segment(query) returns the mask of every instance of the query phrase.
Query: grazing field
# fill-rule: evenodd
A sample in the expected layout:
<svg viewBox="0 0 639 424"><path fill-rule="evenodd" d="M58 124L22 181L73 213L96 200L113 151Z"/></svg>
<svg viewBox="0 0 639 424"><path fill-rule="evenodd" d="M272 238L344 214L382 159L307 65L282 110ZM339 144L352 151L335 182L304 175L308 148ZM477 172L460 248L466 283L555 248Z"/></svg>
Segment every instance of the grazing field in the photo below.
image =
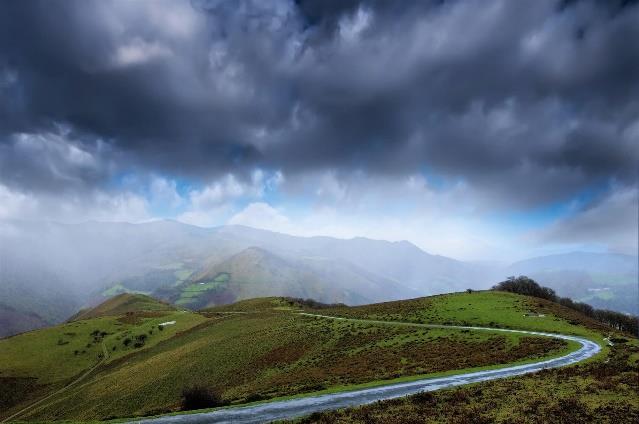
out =
<svg viewBox="0 0 639 424"><path fill-rule="evenodd" d="M464 330L419 328L408 326L334 320L299 315L305 304L281 298L253 299L196 313L179 311L140 295L123 295L85 313L96 317L0 341L0 380L3 393L14 392L11 396L3 397L3 415L7 416L47 393L58 388L99 361L103 345L109 353L109 358L83 381L21 416L24 420L92 420L163 413L181 410L182 389L197 385L207 387L219 394L223 403L242 403L322 391L342 390L353 385L368 385L421 375L532 360L543 356L558 355L574 347L556 339ZM320 313L338 311L344 314L351 308L329 308L314 311ZM395 318L402 320L403 309ZM19 352L30 352L21 358Z"/></svg>
<svg viewBox="0 0 639 424"><path fill-rule="evenodd" d="M180 288L179 298L174 302L178 305L183 305L187 306L198 303L200 297L211 291L224 286L229 281L230 275L227 273L220 273L213 279L207 282L184 283Z"/></svg>
<svg viewBox="0 0 639 424"><path fill-rule="evenodd" d="M344 308L331 308L326 310L327 314L353 318L436 324L482 326L574 334L602 341L603 335L611 331L611 329L572 310L542 299L527 297L507 292L487 291L480 291L469 293L455 293L408 300Z"/></svg>

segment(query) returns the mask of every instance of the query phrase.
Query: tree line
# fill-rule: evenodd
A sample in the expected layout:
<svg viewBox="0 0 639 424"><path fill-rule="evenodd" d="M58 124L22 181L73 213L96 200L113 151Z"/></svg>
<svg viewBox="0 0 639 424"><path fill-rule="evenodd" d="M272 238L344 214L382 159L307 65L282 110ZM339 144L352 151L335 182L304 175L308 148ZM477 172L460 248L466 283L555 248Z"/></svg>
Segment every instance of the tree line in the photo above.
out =
<svg viewBox="0 0 639 424"><path fill-rule="evenodd" d="M635 316L609 310L597 309L586 303L573 301L572 299L565 297L560 297L550 288L541 286L531 278L524 276L514 277L514 276L493 286L493 290L505 291L545 299L569 308L578 311L587 316L605 324L617 330L622 331L636 335L639 333L639 319Z"/></svg>

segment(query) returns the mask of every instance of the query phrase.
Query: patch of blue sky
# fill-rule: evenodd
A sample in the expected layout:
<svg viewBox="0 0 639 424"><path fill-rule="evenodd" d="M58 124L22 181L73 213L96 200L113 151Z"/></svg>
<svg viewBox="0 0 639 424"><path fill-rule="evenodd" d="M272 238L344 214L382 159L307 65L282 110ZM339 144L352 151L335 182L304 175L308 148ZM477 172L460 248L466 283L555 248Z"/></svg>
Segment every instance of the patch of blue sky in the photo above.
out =
<svg viewBox="0 0 639 424"><path fill-rule="evenodd" d="M439 192L444 191L449 188L458 183L461 179L456 179L446 178L430 169L430 167L422 166L421 170L421 174L426 180L428 187L433 190Z"/></svg>
<svg viewBox="0 0 639 424"><path fill-rule="evenodd" d="M107 182L106 189L116 191L126 191L141 196L146 200L150 214L156 218L173 218L188 209L188 193L202 185L183 178L164 175L152 175L156 178L163 178L170 184L175 184L175 191L181 200L180 202L167 202L166 199L154 199L152 194L151 184L153 179L150 175L127 171L116 174Z"/></svg>

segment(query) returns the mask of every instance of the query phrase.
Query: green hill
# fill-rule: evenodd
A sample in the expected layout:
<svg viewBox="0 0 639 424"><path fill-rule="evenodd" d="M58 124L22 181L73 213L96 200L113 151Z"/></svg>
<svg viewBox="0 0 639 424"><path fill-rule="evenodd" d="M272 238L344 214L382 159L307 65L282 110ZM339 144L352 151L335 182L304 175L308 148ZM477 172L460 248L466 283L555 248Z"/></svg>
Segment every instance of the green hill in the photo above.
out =
<svg viewBox="0 0 639 424"><path fill-rule="evenodd" d="M122 315L129 313L152 312L162 312L175 311L174 307L151 297L142 294L122 293L111 298L93 308L82 310L69 319L69 321L75 321L101 317Z"/></svg>
<svg viewBox="0 0 639 424"><path fill-rule="evenodd" d="M0 417L8 417L48 394L55 393L51 398L20 415L18 419L30 421L65 420L97 420L181 411L183 389L196 385L215 391L224 403L239 404L253 401L403 381L437 373L452 373L470 369L522 362L562 354L576 346L558 340L507 333L438 329L366 322L370 318L407 322L461 323L581 334L601 342L611 330L572 311L531 298L499 292L445 295L357 307L334 307L310 308L311 303L276 297L246 300L233 305L211 308L198 313L174 310L145 296L120 295L93 309L92 313L100 316L81 320L0 340ZM354 318L342 321L299 315L301 309L328 315ZM73 386L67 385L94 367L93 371ZM595 361L604 361L611 350L606 348ZM535 311L538 316L523 316Z"/></svg>
<svg viewBox="0 0 639 424"><path fill-rule="evenodd" d="M400 297L406 297L414 293L391 280L368 273L354 265L324 258L310 257L298 258L284 257L258 247L250 247L220 262L204 267L183 283L160 292L168 301L194 309L210 306L227 304L244 299L273 296L287 296L317 299L323 302L337 302L351 304L361 304L383 299L394 299Z"/></svg>

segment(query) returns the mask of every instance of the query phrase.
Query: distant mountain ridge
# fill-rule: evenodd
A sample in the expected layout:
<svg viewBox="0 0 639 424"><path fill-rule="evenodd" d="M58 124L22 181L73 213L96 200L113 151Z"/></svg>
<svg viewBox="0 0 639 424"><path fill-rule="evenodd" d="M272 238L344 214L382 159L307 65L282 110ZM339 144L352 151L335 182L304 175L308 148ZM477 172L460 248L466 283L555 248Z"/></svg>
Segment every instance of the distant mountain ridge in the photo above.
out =
<svg viewBox="0 0 639 424"><path fill-rule="evenodd" d="M416 292L401 285L392 280L378 276L347 262L327 258L309 257L280 256L262 248L252 246L220 262L204 267L190 279L179 286L172 292L163 292L164 297L174 301L178 299L180 290L185 286L214 284L210 291L203 291L201 295L191 297L192 302L185 302L186 306L199 308L256 297L285 296L315 299L322 302L333 303L361 304L378 300L398 299L415 296ZM228 279L214 283L220 275L228 275Z"/></svg>
<svg viewBox="0 0 639 424"><path fill-rule="evenodd" d="M115 294L129 292L152 294L187 308L209 306L260 296L312 297L321 302L357 304L376 302L473 289L485 289L512 274L527 274L556 289L560 294L582 300L592 299L596 306L632 312L628 298L619 295L621 289L632 291L626 283L636 275L636 268L627 267L628 258L604 254L571 254L560 257L535 258L505 267L469 263L427 253L408 241L392 242L362 238L300 237L241 226L202 228L173 221L159 221L141 224L89 222L80 224L32 223L16 221L0 221L0 298L13 312L4 317L37 316L44 324L62 322L81 307L90 307ZM6 317L0 336L15 333ZM581 260L583 268L565 270L561 265L579 266ZM615 290L602 290L613 282L618 283ZM601 261L598 269L591 268Z"/></svg>

